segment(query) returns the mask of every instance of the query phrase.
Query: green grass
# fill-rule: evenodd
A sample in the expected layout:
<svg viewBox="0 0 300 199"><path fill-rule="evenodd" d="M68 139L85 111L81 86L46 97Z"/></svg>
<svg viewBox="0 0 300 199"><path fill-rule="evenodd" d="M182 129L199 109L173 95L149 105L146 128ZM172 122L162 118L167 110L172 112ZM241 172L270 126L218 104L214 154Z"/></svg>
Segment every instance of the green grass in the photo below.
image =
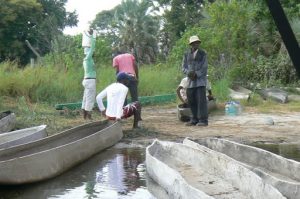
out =
<svg viewBox="0 0 300 199"><path fill-rule="evenodd" d="M83 91L82 82L83 72L83 68L73 68L67 71L56 67L49 66L30 68L32 67L26 67L23 69L19 69L15 63L5 62L0 64L0 95L10 97L22 97L31 102L49 103L50 104L73 102L77 102L81 100ZM158 66L146 66L140 67L139 92L139 96L147 96L165 94L175 93L176 88L180 80L179 76L182 74L174 67L169 67L162 65ZM99 92L110 84L116 81L115 77L116 77L114 68L110 66L103 66L97 69L97 92Z"/></svg>
<svg viewBox="0 0 300 199"><path fill-rule="evenodd" d="M213 95L217 98L219 102L224 102L229 100L228 96L229 94L229 90L228 90L230 83L227 79L222 79L214 83L212 83L212 89Z"/></svg>
<svg viewBox="0 0 300 199"><path fill-rule="evenodd" d="M54 66L34 67L36 68L26 67L20 70L15 62L4 62L0 64L0 110L8 109L3 104L6 98L11 98L16 100L20 111L25 113L32 118L39 117L34 114L38 108L27 104L40 104L38 105L47 104L52 106L55 104L62 103L77 102L81 101L83 89L82 84L83 68L74 68L67 71ZM139 96L149 96L175 93L178 85L183 75L177 66L171 66L167 64L161 64L157 65L145 66L140 67ZM300 111L300 102L290 102L287 104L279 104L275 102L262 100L258 94L254 94L249 101L245 100L241 100L241 104L245 107L259 109L260 112L266 112L274 110ZM97 93L113 82L115 82L115 71L113 67L109 66L103 66L97 69ZM225 76L224 79L212 82L213 95L217 98L219 104L223 104L229 100L228 94L229 94L228 88L232 84Z"/></svg>

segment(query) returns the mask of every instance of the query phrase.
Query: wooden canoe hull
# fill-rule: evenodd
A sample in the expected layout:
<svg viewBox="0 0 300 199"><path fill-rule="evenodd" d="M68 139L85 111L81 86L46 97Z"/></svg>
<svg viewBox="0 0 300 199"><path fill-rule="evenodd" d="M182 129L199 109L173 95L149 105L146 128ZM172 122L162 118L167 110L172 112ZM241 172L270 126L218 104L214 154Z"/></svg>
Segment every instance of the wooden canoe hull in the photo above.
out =
<svg viewBox="0 0 300 199"><path fill-rule="evenodd" d="M249 100L250 96L252 92L252 91L245 88L241 86L236 86L231 89L229 89L229 97L233 99L234 100Z"/></svg>
<svg viewBox="0 0 300 199"><path fill-rule="evenodd" d="M288 93L285 91L281 89L277 88L265 88L267 89L262 89L257 92L265 99L270 99L277 102L282 103L287 103L288 101Z"/></svg>
<svg viewBox="0 0 300 199"><path fill-rule="evenodd" d="M56 176L85 160L97 153L117 143L123 136L121 125L119 122L111 124L107 122L100 122L98 121L81 125L46 138L37 141L3 150L0 150L0 184L20 184L36 182Z"/></svg>
<svg viewBox="0 0 300 199"><path fill-rule="evenodd" d="M146 162L147 172L154 181L155 181L166 190L170 198L183 198L190 199L197 198L210 199L215 197L220 198L229 198L233 199L244 198L267 199L285 199L279 191L270 185L263 182L261 178L251 171L243 166L233 159L225 155L202 146L196 147L192 147L184 144L169 142L155 141L146 148Z"/></svg>
<svg viewBox="0 0 300 199"><path fill-rule="evenodd" d="M8 132L15 128L16 122L16 118L15 114L10 111L8 111L0 113L0 133L3 133Z"/></svg>
<svg viewBox="0 0 300 199"><path fill-rule="evenodd" d="M211 149L225 154L238 161L243 165L258 174L264 181L278 189L283 195L290 199L300 199L300 162L294 161L272 153L265 150L231 141L223 139L213 138L206 138L193 141L187 138L183 142L190 145L196 145L199 143Z"/></svg>
<svg viewBox="0 0 300 199"><path fill-rule="evenodd" d="M0 134L0 149L3 149L11 147L18 145L24 144L38 140L43 138L47 136L46 127L46 125L41 125L39 126L33 127L19 130L5 133Z"/></svg>

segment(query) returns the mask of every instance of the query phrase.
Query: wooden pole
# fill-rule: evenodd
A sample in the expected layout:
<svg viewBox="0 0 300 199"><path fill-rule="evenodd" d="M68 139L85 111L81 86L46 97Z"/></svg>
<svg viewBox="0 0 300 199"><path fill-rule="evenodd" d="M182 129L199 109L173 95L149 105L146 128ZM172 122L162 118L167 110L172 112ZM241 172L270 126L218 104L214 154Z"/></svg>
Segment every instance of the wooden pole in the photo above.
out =
<svg viewBox="0 0 300 199"><path fill-rule="evenodd" d="M280 3L279 0L266 0L268 6L279 32L285 45L290 57L299 77L300 77L300 48L297 40L293 32L288 20Z"/></svg>
<svg viewBox="0 0 300 199"><path fill-rule="evenodd" d="M41 61L41 57L39 53L35 50L28 40L25 40L26 45L28 46L37 57L37 62L39 63Z"/></svg>

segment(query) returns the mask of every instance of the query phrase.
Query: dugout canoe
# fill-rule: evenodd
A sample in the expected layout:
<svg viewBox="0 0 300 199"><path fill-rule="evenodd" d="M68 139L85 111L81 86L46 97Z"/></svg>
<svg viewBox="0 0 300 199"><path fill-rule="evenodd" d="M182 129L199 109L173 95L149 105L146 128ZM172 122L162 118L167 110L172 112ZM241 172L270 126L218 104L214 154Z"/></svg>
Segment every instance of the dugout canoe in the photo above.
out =
<svg viewBox="0 0 300 199"><path fill-rule="evenodd" d="M250 98L251 93L252 95L252 91L241 86L235 86L230 89L229 87L229 97L235 100L249 100Z"/></svg>
<svg viewBox="0 0 300 199"><path fill-rule="evenodd" d="M37 126L29 128L22 129L10 132L0 134L0 149L2 149L12 147L18 145L24 144L38 140L47 136L46 127L46 125L39 125L41 126Z"/></svg>
<svg viewBox="0 0 300 199"><path fill-rule="evenodd" d="M151 145L146 148L146 162L147 172L151 178L166 190L170 198L174 199L178 198L185 199L210 199L214 198L223 199L251 199L281 199L285 198L279 191L272 186L266 183L257 175L231 158L221 153L212 150L206 147L200 145L196 148L180 143L168 142L155 140Z"/></svg>
<svg viewBox="0 0 300 199"><path fill-rule="evenodd" d="M6 112L1 112L0 115L0 133L3 133L11 131L15 127L16 123L16 117L14 113L10 111L4 111Z"/></svg>
<svg viewBox="0 0 300 199"><path fill-rule="evenodd" d="M268 99L281 103L287 103L288 101L288 93L285 91L281 89L277 88L267 88L259 90L258 91L258 92L264 100Z"/></svg>
<svg viewBox="0 0 300 199"><path fill-rule="evenodd" d="M231 141L223 139L213 138L207 138L195 140L194 141L188 138L187 138L182 142L187 145L197 147L203 145L215 151L221 152L234 159L257 174L267 183L278 189L284 196L290 199L300 199L300 162L288 159L265 150Z"/></svg>
<svg viewBox="0 0 300 199"><path fill-rule="evenodd" d="M177 116L179 120L184 122L189 121L192 116L191 109L184 104L180 104L178 105L177 106ZM207 105L208 107L208 113L212 112L211 111L216 109L217 107L216 99L212 99L214 100L209 100Z"/></svg>
<svg viewBox="0 0 300 199"><path fill-rule="evenodd" d="M69 129L57 134L27 144L21 145L7 149L0 150L0 184L4 185L22 184L35 182L51 178L58 175L89 158L99 152L117 143L122 138L123 134L120 122L111 123L107 121L98 121L85 124Z"/></svg>

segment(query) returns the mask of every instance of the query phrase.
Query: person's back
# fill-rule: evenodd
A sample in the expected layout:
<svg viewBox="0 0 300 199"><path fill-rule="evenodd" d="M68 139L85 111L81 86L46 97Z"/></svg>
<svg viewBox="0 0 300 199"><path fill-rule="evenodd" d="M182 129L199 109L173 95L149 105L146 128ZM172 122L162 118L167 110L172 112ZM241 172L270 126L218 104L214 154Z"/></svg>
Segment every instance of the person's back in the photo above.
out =
<svg viewBox="0 0 300 199"><path fill-rule="evenodd" d="M139 102L138 101L132 102L123 107L128 91L128 87L127 87L129 80L129 75L123 72L122 72L117 75L117 82L111 84L98 94L96 98L99 109L103 116L105 116L110 120L116 121L127 118L133 115L134 115L134 119L133 128L138 128L138 123L140 120L141 107ZM107 99L107 107L106 109L103 103L103 98L106 97Z"/></svg>
<svg viewBox="0 0 300 199"><path fill-rule="evenodd" d="M110 117L116 117L122 114L122 109L128 92L128 88L124 85L120 83L116 82L107 87L107 106L106 115Z"/></svg>
<svg viewBox="0 0 300 199"><path fill-rule="evenodd" d="M113 60L113 68L114 66L117 70L117 72L124 72L136 76L135 68L134 63L135 65L135 59L133 55L128 53L124 53L124 54L117 55Z"/></svg>
<svg viewBox="0 0 300 199"><path fill-rule="evenodd" d="M123 111L123 105L125 101L127 93L128 93L128 89L125 85L118 82L111 84L98 95L97 98L103 98L105 95L107 98L107 103L106 114L108 117L115 118L121 118ZM101 103L100 107L104 107Z"/></svg>
<svg viewBox="0 0 300 199"><path fill-rule="evenodd" d="M139 100L138 97L138 88L139 74L138 67L135 61L135 57L132 54L128 53L122 53L124 54L120 54L114 57L113 62L113 66L116 70L116 72L117 74L121 72L125 73L130 76L129 81L129 82L127 86L129 89L131 97L131 101L134 102ZM127 100L126 103L127 105Z"/></svg>

